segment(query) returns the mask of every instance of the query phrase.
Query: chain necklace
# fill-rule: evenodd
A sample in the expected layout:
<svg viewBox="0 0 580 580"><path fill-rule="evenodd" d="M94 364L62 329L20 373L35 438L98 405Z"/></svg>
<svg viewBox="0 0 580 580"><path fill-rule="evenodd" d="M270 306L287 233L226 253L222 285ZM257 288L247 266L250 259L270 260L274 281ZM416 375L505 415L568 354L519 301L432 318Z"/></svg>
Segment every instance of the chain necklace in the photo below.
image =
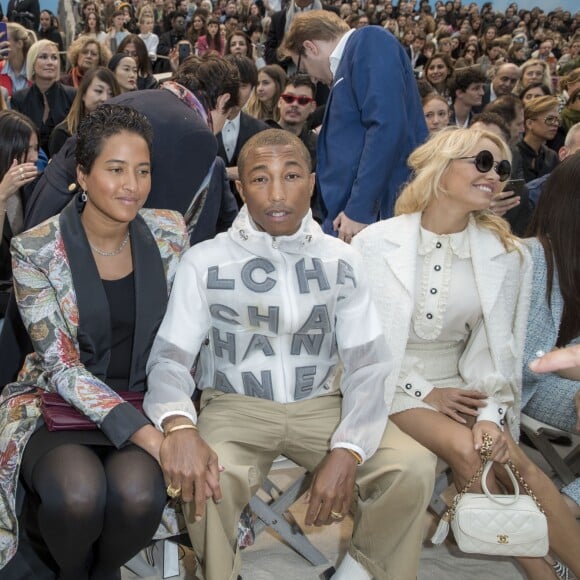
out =
<svg viewBox="0 0 580 580"><path fill-rule="evenodd" d="M119 255L123 250L129 241L130 237L130 232L128 231L124 239L119 246L115 250L108 252L109 251L104 251L94 246L89 242L89 245L92 250L98 254L105 257L111 257Z"/></svg>

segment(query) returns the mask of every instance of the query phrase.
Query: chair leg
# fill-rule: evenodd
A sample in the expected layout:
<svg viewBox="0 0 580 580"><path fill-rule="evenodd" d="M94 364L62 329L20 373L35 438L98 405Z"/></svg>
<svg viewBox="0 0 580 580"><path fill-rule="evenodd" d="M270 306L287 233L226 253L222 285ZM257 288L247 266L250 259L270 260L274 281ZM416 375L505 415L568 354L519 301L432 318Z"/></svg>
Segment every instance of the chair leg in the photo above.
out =
<svg viewBox="0 0 580 580"><path fill-rule="evenodd" d="M314 547L298 526L291 526L285 518L282 512L275 511L266 503L257 496L253 496L250 501L250 506L259 519L268 527L272 528L293 548L303 557L313 565L316 566L326 564L328 561L324 555Z"/></svg>
<svg viewBox="0 0 580 580"><path fill-rule="evenodd" d="M451 470L447 467L444 471L437 476L432 496L428 508L437 515L441 517L448 508L447 504L441 499L441 495L450 484Z"/></svg>
<svg viewBox="0 0 580 580"><path fill-rule="evenodd" d="M560 480L566 485L574 481L575 475L565 461L559 455L550 442L548 442L542 434L538 434L533 430L528 428L522 424L522 428L533 444L554 471Z"/></svg>

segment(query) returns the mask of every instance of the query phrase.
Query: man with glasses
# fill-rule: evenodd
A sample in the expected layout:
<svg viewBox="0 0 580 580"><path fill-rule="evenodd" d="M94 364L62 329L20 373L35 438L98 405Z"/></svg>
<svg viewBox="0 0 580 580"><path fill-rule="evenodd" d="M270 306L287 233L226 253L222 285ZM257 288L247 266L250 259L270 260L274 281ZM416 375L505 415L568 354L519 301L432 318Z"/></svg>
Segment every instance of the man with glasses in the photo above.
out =
<svg viewBox="0 0 580 580"><path fill-rule="evenodd" d="M560 125L559 110L559 101L557 97L549 96L542 96L527 102L524 108L525 126L525 132L523 137L517 144L514 151L514 170L511 175L515 178L523 178L526 183L551 172L559 162L557 154L546 146L546 142L550 141L555 138Z"/></svg>
<svg viewBox="0 0 580 580"><path fill-rule="evenodd" d="M332 87L318 141L317 177L322 197L327 211L323 229L348 243L368 224L393 215L394 202L401 186L410 177L406 162L409 155L427 136L427 129L410 61L397 39L383 28L374 26L353 30L335 14L325 11L315 11L295 16L280 48L280 52L291 58L300 71Z"/></svg>
<svg viewBox="0 0 580 580"><path fill-rule="evenodd" d="M316 103L315 99L316 87L309 77L304 75L297 75L289 79L278 103L278 108L280 112L280 118L278 124L281 128L294 134L303 142L311 155L313 171L316 172L317 157L316 153L318 136L316 132L312 131L308 125L308 118L316 109ZM319 190L317 186L311 199L311 209L316 220L322 222L324 215Z"/></svg>

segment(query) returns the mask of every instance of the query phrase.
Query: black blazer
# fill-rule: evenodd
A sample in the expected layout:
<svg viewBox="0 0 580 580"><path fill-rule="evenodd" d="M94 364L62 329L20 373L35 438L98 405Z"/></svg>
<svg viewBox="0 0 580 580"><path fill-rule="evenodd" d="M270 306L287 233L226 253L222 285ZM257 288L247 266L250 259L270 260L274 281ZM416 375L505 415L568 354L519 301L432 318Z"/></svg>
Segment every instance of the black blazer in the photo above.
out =
<svg viewBox="0 0 580 580"><path fill-rule="evenodd" d="M57 81L45 93L50 109L49 115L47 120L43 123L44 107L44 99L42 93L35 84L20 91L14 93L11 100L11 107L15 110L28 116L40 131L40 147L47 153L50 136L55 127L64 120L70 109L76 94L76 90L72 87L66 86Z"/></svg>

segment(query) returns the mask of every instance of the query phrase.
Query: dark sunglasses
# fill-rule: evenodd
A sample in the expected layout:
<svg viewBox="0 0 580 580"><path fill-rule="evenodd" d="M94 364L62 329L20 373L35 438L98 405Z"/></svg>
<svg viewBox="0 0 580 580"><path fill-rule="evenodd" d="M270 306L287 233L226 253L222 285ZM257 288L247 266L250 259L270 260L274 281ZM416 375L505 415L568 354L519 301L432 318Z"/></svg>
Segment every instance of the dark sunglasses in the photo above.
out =
<svg viewBox="0 0 580 580"><path fill-rule="evenodd" d="M476 168L480 173L487 173L493 168L498 175L501 182L506 181L509 177L511 173L511 165L509 161L503 160L499 162L495 162L493 155L489 150L482 150L475 156L457 158L463 160L473 160Z"/></svg>
<svg viewBox="0 0 580 580"><path fill-rule="evenodd" d="M298 95L289 94L283 93L285 94L281 94L281 97L286 104L292 104L296 102L301 106L305 106L315 101L313 98L302 95L298 96Z"/></svg>

